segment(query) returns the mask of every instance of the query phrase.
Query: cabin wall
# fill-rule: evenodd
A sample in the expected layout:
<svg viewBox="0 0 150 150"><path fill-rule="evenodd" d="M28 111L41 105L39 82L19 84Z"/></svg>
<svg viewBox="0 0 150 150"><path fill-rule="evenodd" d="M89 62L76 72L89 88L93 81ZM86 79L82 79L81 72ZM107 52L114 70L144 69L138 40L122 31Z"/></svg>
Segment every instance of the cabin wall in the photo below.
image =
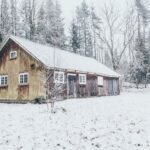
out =
<svg viewBox="0 0 150 150"><path fill-rule="evenodd" d="M75 95L80 98L81 97L86 97L97 96L101 96L118 95L120 93L119 88L119 78L113 78L103 77L103 85L99 86L98 83L98 76L94 74L86 74L87 78L87 82L86 85L80 85L79 82L79 73L70 72L67 74L71 74L71 73L76 75L76 86L77 90L76 88L77 93Z"/></svg>
<svg viewBox="0 0 150 150"><path fill-rule="evenodd" d="M13 100L11 101L18 100L16 101L23 100L32 100L41 95L45 94L45 92L43 88L43 84L42 80L44 80L41 64L39 63L29 55L21 48L16 44L12 41L10 39L8 43L4 48L2 54L1 52L0 61L0 75L8 75L8 86L4 87L0 87L0 100ZM25 72L29 73L29 84L23 86L19 85L19 74L21 73L25 73ZM17 58L12 60L10 58L10 51L17 51Z"/></svg>
<svg viewBox="0 0 150 150"><path fill-rule="evenodd" d="M86 85L80 85L79 82L79 73L77 76L77 84L78 90L77 88L78 94L77 92L78 97L84 97L97 96L98 95L98 91L97 76L95 75L87 74L87 78L86 76L87 80Z"/></svg>
<svg viewBox="0 0 150 150"><path fill-rule="evenodd" d="M44 75L45 73L46 79L45 86L42 87L45 89L46 95L46 99L51 99L52 96L54 96L59 100L66 99L67 97L67 86L66 82L67 84L66 78L67 74L64 70L63 72L65 72L65 79L64 84L55 84L54 81L54 70L50 69L44 69L43 72ZM55 71L60 71L56 69Z"/></svg>
<svg viewBox="0 0 150 150"><path fill-rule="evenodd" d="M119 81L119 79L117 78L111 78L105 77L104 80L104 94L105 96L118 95L120 94Z"/></svg>

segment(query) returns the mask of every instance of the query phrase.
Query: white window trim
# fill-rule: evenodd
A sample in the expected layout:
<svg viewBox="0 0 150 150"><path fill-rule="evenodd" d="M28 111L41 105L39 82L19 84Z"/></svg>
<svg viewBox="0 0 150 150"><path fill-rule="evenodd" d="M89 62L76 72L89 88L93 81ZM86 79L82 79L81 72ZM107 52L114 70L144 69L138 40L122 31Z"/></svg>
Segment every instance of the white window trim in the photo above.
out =
<svg viewBox="0 0 150 150"><path fill-rule="evenodd" d="M82 85L86 85L87 81L87 77L86 74L79 74L79 84ZM85 78L85 82L84 82L80 80L80 77L84 77Z"/></svg>
<svg viewBox="0 0 150 150"><path fill-rule="evenodd" d="M10 51L10 55L10 59L16 59L17 57L17 51ZM12 53L15 53L15 57L13 57L15 58L11 57Z"/></svg>
<svg viewBox="0 0 150 150"><path fill-rule="evenodd" d="M63 84L64 84L65 78L64 72L56 71L54 73L54 83ZM60 74L64 75L63 76L63 81L58 80L60 79ZM58 79L57 81L55 77L57 73L58 75Z"/></svg>
<svg viewBox="0 0 150 150"><path fill-rule="evenodd" d="M76 74L70 73L68 73L67 76L76 76Z"/></svg>
<svg viewBox="0 0 150 150"><path fill-rule="evenodd" d="M0 87L8 86L8 75L0 75ZM7 84L2 84L1 82L1 78L4 77L5 78L6 76L7 80ZM4 82L5 82L5 81L4 80Z"/></svg>
<svg viewBox="0 0 150 150"><path fill-rule="evenodd" d="M104 84L104 80L102 76L98 76L97 78L98 86L103 86Z"/></svg>
<svg viewBox="0 0 150 150"><path fill-rule="evenodd" d="M28 85L29 83L29 73L20 73L19 76L19 85ZM23 75L27 75L28 79L28 82L26 83L20 83L20 76Z"/></svg>

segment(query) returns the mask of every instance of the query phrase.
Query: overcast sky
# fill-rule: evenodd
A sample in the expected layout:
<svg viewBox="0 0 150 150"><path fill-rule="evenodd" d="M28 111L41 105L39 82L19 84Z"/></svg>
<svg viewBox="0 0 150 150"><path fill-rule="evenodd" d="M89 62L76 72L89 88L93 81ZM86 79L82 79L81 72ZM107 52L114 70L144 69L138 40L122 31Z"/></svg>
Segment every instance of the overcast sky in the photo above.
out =
<svg viewBox="0 0 150 150"><path fill-rule="evenodd" d="M59 0L61 4L63 13L63 16L65 20L66 25L69 26L71 20L75 13L74 14L76 6L81 4L82 0ZM94 5L96 8L98 14L100 14L100 9L105 3L109 3L111 1L109 0L84 0L90 5ZM128 3L130 3L134 1L135 0L112 0L112 1L116 7L117 8L123 11L125 10L127 2Z"/></svg>

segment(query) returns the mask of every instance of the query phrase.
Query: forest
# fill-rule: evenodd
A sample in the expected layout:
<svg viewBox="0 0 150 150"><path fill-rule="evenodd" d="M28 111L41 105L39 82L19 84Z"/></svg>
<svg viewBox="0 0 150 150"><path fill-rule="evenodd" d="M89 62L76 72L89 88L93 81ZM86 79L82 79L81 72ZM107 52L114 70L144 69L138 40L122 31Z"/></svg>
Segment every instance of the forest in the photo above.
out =
<svg viewBox="0 0 150 150"><path fill-rule="evenodd" d="M110 3L102 5L100 9L101 11L101 15L98 14L94 5L91 6L87 4L85 0L82 1L80 5L76 7L75 15L72 15L72 20L69 27L66 30L61 6L60 2L56 0L45 0L40 6L38 0L21 0L21 2L16 0L0 0L0 39L1 45L6 38L10 35L20 36L39 43L52 46L88 57L91 57L108 66L123 75L124 80L128 82L135 83L138 88L138 84L144 84L146 88L146 86L150 81L150 29L149 23L150 15L150 10L148 6L149 3L148 0L135 0L133 4L127 4L125 12L123 12L117 8L111 0Z"/></svg>

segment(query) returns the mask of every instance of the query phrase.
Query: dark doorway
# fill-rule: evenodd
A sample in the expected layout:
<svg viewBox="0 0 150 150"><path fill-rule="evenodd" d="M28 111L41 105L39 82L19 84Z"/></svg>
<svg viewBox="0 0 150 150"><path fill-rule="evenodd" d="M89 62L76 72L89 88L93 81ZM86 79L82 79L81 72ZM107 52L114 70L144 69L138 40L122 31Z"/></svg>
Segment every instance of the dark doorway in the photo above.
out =
<svg viewBox="0 0 150 150"><path fill-rule="evenodd" d="M108 79L108 94L110 95L114 95L113 86L113 79Z"/></svg>
<svg viewBox="0 0 150 150"><path fill-rule="evenodd" d="M68 75L68 96L71 98L77 97L76 83L77 79L76 75Z"/></svg>

